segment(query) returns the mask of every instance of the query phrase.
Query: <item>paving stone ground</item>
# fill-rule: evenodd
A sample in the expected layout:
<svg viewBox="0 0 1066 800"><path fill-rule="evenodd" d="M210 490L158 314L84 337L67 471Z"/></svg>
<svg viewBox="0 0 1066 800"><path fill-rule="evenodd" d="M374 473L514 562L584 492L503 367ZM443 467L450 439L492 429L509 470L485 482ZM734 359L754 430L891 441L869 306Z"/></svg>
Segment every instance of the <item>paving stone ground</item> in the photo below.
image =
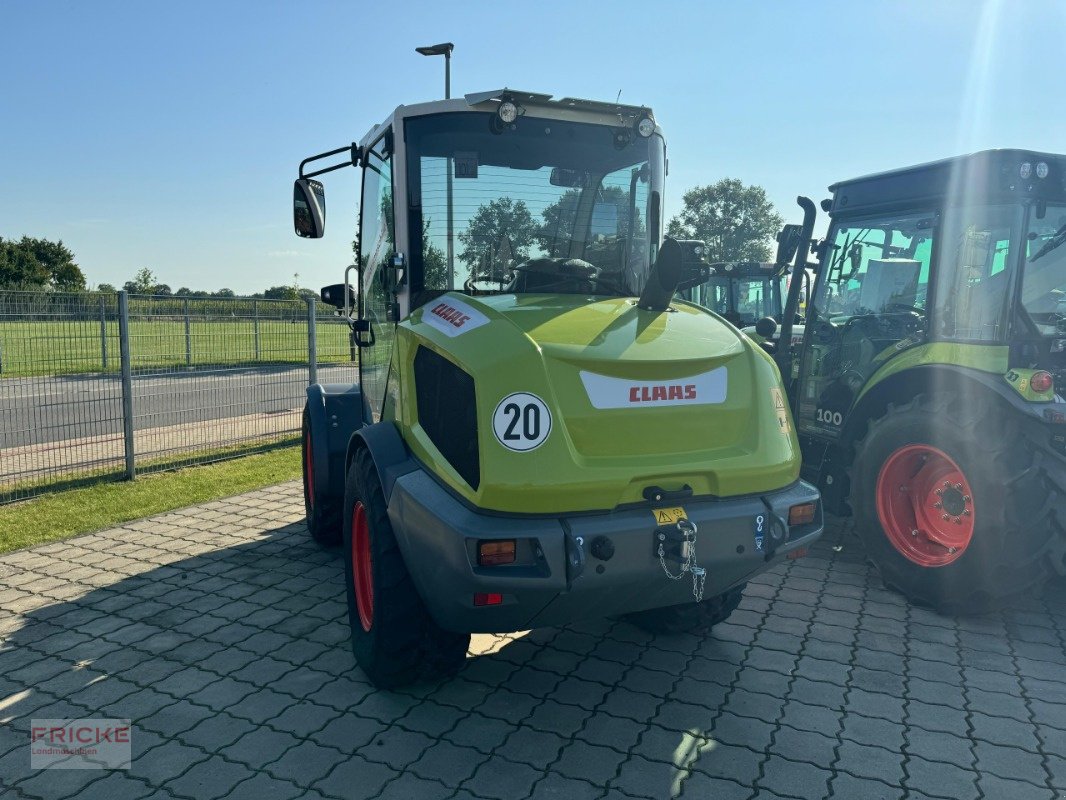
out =
<svg viewBox="0 0 1066 800"><path fill-rule="evenodd" d="M299 486L292 483L0 557L0 791L24 798L456 798L669 798L986 798L1012 800L1066 798L1066 584L1061 582L992 616L951 620L913 607L882 587L845 524L835 523L812 554L755 580L735 616L706 636L651 636L618 619L512 635L475 637L465 670L451 681L391 693L374 690L355 665L349 647L340 555L313 545L303 527ZM28 732L31 718L131 718L134 756L130 770L29 770Z"/></svg>

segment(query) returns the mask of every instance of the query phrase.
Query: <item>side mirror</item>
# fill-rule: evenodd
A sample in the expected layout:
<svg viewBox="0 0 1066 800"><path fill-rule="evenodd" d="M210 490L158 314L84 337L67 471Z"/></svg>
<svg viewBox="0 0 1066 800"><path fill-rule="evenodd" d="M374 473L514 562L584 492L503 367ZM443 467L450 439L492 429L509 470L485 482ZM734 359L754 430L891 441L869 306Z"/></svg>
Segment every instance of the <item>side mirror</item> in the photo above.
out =
<svg viewBox="0 0 1066 800"><path fill-rule="evenodd" d="M679 292L689 289L708 281L714 273L714 269L705 261L706 247L705 242L698 240L678 240L677 242L681 249L681 278L677 288Z"/></svg>
<svg viewBox="0 0 1066 800"><path fill-rule="evenodd" d="M802 235L802 226L798 224L788 224L783 226L782 230L776 236L778 244L775 262L780 265L792 262L799 247Z"/></svg>
<svg viewBox="0 0 1066 800"><path fill-rule="evenodd" d="M755 332L765 339L771 339L777 331L777 322L771 317L765 317L757 320L755 327Z"/></svg>
<svg viewBox="0 0 1066 800"><path fill-rule="evenodd" d="M302 178L295 181L293 195L293 204L294 226L296 234L304 238L320 238L324 235L325 215L325 204L324 187L322 183L312 179Z"/></svg>
<svg viewBox="0 0 1066 800"><path fill-rule="evenodd" d="M320 291L320 295L322 302L342 310L346 307L345 294L345 290L347 287L347 308L354 308L356 303L356 297L354 289L349 285L342 283L323 287Z"/></svg>

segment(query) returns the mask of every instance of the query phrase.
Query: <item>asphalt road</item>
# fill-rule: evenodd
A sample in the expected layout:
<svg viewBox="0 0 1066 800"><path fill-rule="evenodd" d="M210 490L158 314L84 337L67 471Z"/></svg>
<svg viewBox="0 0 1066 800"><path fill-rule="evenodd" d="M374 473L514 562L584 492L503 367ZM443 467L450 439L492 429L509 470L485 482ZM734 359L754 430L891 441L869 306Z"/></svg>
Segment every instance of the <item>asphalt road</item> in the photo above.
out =
<svg viewBox="0 0 1066 800"><path fill-rule="evenodd" d="M262 413L286 413L303 405L308 378L307 366L267 366L195 370L138 376L133 378L134 429L141 430ZM114 434L123 431L120 376L92 374L54 377L11 378L0 381L0 449ZM351 382L357 378L354 365L318 368L319 382Z"/></svg>

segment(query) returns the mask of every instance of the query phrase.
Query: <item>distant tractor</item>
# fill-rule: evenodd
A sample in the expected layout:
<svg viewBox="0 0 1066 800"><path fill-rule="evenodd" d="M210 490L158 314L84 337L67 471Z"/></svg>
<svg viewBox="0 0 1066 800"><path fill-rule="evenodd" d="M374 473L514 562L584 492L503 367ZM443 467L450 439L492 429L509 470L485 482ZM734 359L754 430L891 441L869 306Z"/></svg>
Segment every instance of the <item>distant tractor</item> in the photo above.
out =
<svg viewBox="0 0 1066 800"><path fill-rule="evenodd" d="M1066 549L1066 405L1060 392L1066 384L1066 197L1066 156L1016 150L988 151L836 183L821 207L831 216L827 238L808 249L816 210L807 198L798 199L806 214L793 272L809 267L818 273L801 339L792 335L800 288L794 281L785 304L776 359L784 376L797 367L789 392L804 457L804 477L820 486L828 510L854 514L856 530L887 583L918 603L953 613L980 612L1063 571ZM805 264L809 251L817 254L817 263Z"/></svg>
<svg viewBox="0 0 1066 800"><path fill-rule="evenodd" d="M305 509L311 535L322 543L342 543L353 649L359 664L375 685L390 686L453 673L464 663L470 632L507 632L617 614L656 632L706 629L730 616L748 579L805 551L823 530L818 493L799 478L799 446L775 364L762 349L706 309L675 298L675 292L704 281L707 269L685 260L701 244L663 237L664 138L649 108L502 90L398 108L359 143L305 160L294 188L294 223L299 236L321 237L325 218L324 187L314 177L340 167L359 166L363 183L357 260L340 284L322 289L323 300L343 309L359 350L359 384L310 386L303 423ZM316 170L312 165L331 155L340 162Z"/></svg>

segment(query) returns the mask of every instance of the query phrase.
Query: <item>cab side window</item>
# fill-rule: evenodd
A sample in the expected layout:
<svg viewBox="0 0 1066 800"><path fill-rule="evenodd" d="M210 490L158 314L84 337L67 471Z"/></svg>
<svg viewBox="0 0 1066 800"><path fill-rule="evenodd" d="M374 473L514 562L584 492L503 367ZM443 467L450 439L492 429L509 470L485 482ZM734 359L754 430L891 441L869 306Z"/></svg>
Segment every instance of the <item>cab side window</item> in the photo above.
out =
<svg viewBox="0 0 1066 800"><path fill-rule="evenodd" d="M361 350L361 383L375 422L379 421L383 405L389 366L395 334L395 321L389 319L388 310L392 300L385 283L388 272L387 266L395 250L391 157L389 150L390 136L386 135L377 141L366 156L364 162L359 241L360 298L363 303L363 317L369 320L374 330L376 341L375 346Z"/></svg>
<svg viewBox="0 0 1066 800"><path fill-rule="evenodd" d="M801 426L832 434L837 432L863 385L885 362L909 346L924 341L930 269L935 246L936 221L932 214L876 217L833 226L823 264L824 274L810 308L812 344L806 349L800 403Z"/></svg>

